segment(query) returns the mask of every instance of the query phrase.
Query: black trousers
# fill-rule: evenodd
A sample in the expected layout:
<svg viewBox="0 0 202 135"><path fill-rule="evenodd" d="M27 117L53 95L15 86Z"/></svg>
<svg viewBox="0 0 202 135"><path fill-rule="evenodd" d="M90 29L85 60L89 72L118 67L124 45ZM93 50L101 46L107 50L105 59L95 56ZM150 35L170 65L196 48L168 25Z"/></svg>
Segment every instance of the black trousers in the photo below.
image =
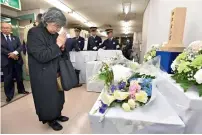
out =
<svg viewBox="0 0 202 135"><path fill-rule="evenodd" d="M4 84L5 96L6 94L7 98L11 98L12 99L14 95L15 87L14 82L14 78L16 79L17 85L18 93L21 93L25 91L25 88L24 87L22 73L23 73L22 69L22 65L20 65L15 62L10 62L7 66L2 68L4 76Z"/></svg>

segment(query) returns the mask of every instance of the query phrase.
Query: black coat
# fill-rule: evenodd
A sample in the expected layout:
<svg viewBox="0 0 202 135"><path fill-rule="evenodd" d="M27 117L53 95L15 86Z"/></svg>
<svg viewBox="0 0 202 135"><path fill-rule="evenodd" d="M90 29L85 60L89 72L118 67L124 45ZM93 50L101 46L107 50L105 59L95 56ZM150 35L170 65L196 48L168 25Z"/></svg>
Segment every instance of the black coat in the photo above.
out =
<svg viewBox="0 0 202 135"><path fill-rule="evenodd" d="M28 60L30 79L32 91L33 96L37 115L39 116L39 120L42 121L47 121L56 119L60 114L61 116L61 112L63 108L64 100L64 92L59 92L57 88L57 81L58 63L62 53L60 49L56 43L56 41L58 34L50 34L47 30L43 25L44 24L39 24L39 26L31 28L28 33L27 48L28 46Z"/></svg>
<svg viewBox="0 0 202 135"><path fill-rule="evenodd" d="M92 36L91 35L88 39L87 51L88 50L93 51L97 51L98 50L100 45L102 44L102 40L101 37L97 36L95 38ZM94 49L92 48L96 47L96 49Z"/></svg>
<svg viewBox="0 0 202 135"><path fill-rule="evenodd" d="M103 43L99 48L102 48L106 50L119 50L120 49L119 43L117 39L113 38L111 41L110 39L106 39ZM104 47L104 48L103 47Z"/></svg>
<svg viewBox="0 0 202 135"><path fill-rule="evenodd" d="M15 61L12 59L8 58L8 54L12 52L8 49L8 44L3 34L1 32L1 66L2 68L8 65L9 63L9 61ZM14 50L16 50L19 54L19 59L17 60L17 64L23 65L23 60L21 56L22 46L19 38L15 36L11 35L11 39Z"/></svg>
<svg viewBox="0 0 202 135"><path fill-rule="evenodd" d="M85 39L83 37L79 36L79 38L76 37L72 38L76 40L77 47L78 46L82 52L83 48L84 50Z"/></svg>

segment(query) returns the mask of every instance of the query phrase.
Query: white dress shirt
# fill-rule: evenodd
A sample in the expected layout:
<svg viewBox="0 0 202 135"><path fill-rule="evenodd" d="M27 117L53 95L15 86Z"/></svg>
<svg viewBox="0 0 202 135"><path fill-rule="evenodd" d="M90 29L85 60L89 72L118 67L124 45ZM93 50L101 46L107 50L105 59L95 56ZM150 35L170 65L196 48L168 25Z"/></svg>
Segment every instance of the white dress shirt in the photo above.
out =
<svg viewBox="0 0 202 135"><path fill-rule="evenodd" d="M7 40L7 37L8 35L11 42L12 40L10 33L9 35L3 34L6 40ZM15 51L11 53L15 53L13 54L17 55L19 54L19 52Z"/></svg>

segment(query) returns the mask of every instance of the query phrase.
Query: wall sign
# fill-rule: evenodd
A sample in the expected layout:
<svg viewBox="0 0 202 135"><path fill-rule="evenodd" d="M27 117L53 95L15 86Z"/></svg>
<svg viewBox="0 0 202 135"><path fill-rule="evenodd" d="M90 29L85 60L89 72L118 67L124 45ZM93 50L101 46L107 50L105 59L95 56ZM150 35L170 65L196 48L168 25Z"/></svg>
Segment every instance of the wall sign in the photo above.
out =
<svg viewBox="0 0 202 135"><path fill-rule="evenodd" d="M11 8L18 9L16 10L21 10L21 1L19 0L0 0L1 3L0 4L3 5L7 6Z"/></svg>

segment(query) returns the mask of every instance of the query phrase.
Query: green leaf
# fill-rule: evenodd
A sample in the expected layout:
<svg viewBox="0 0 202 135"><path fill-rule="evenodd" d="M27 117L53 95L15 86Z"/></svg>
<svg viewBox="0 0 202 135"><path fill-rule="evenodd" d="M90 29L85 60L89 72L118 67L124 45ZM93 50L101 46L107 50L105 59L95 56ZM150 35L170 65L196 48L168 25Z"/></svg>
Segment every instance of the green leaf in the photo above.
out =
<svg viewBox="0 0 202 135"><path fill-rule="evenodd" d="M202 85L196 85L197 88L199 92L199 97L201 97L202 95Z"/></svg>
<svg viewBox="0 0 202 135"><path fill-rule="evenodd" d="M185 92L194 84L186 81L183 82L182 80L180 83L179 81L180 86L184 89L184 93Z"/></svg>

